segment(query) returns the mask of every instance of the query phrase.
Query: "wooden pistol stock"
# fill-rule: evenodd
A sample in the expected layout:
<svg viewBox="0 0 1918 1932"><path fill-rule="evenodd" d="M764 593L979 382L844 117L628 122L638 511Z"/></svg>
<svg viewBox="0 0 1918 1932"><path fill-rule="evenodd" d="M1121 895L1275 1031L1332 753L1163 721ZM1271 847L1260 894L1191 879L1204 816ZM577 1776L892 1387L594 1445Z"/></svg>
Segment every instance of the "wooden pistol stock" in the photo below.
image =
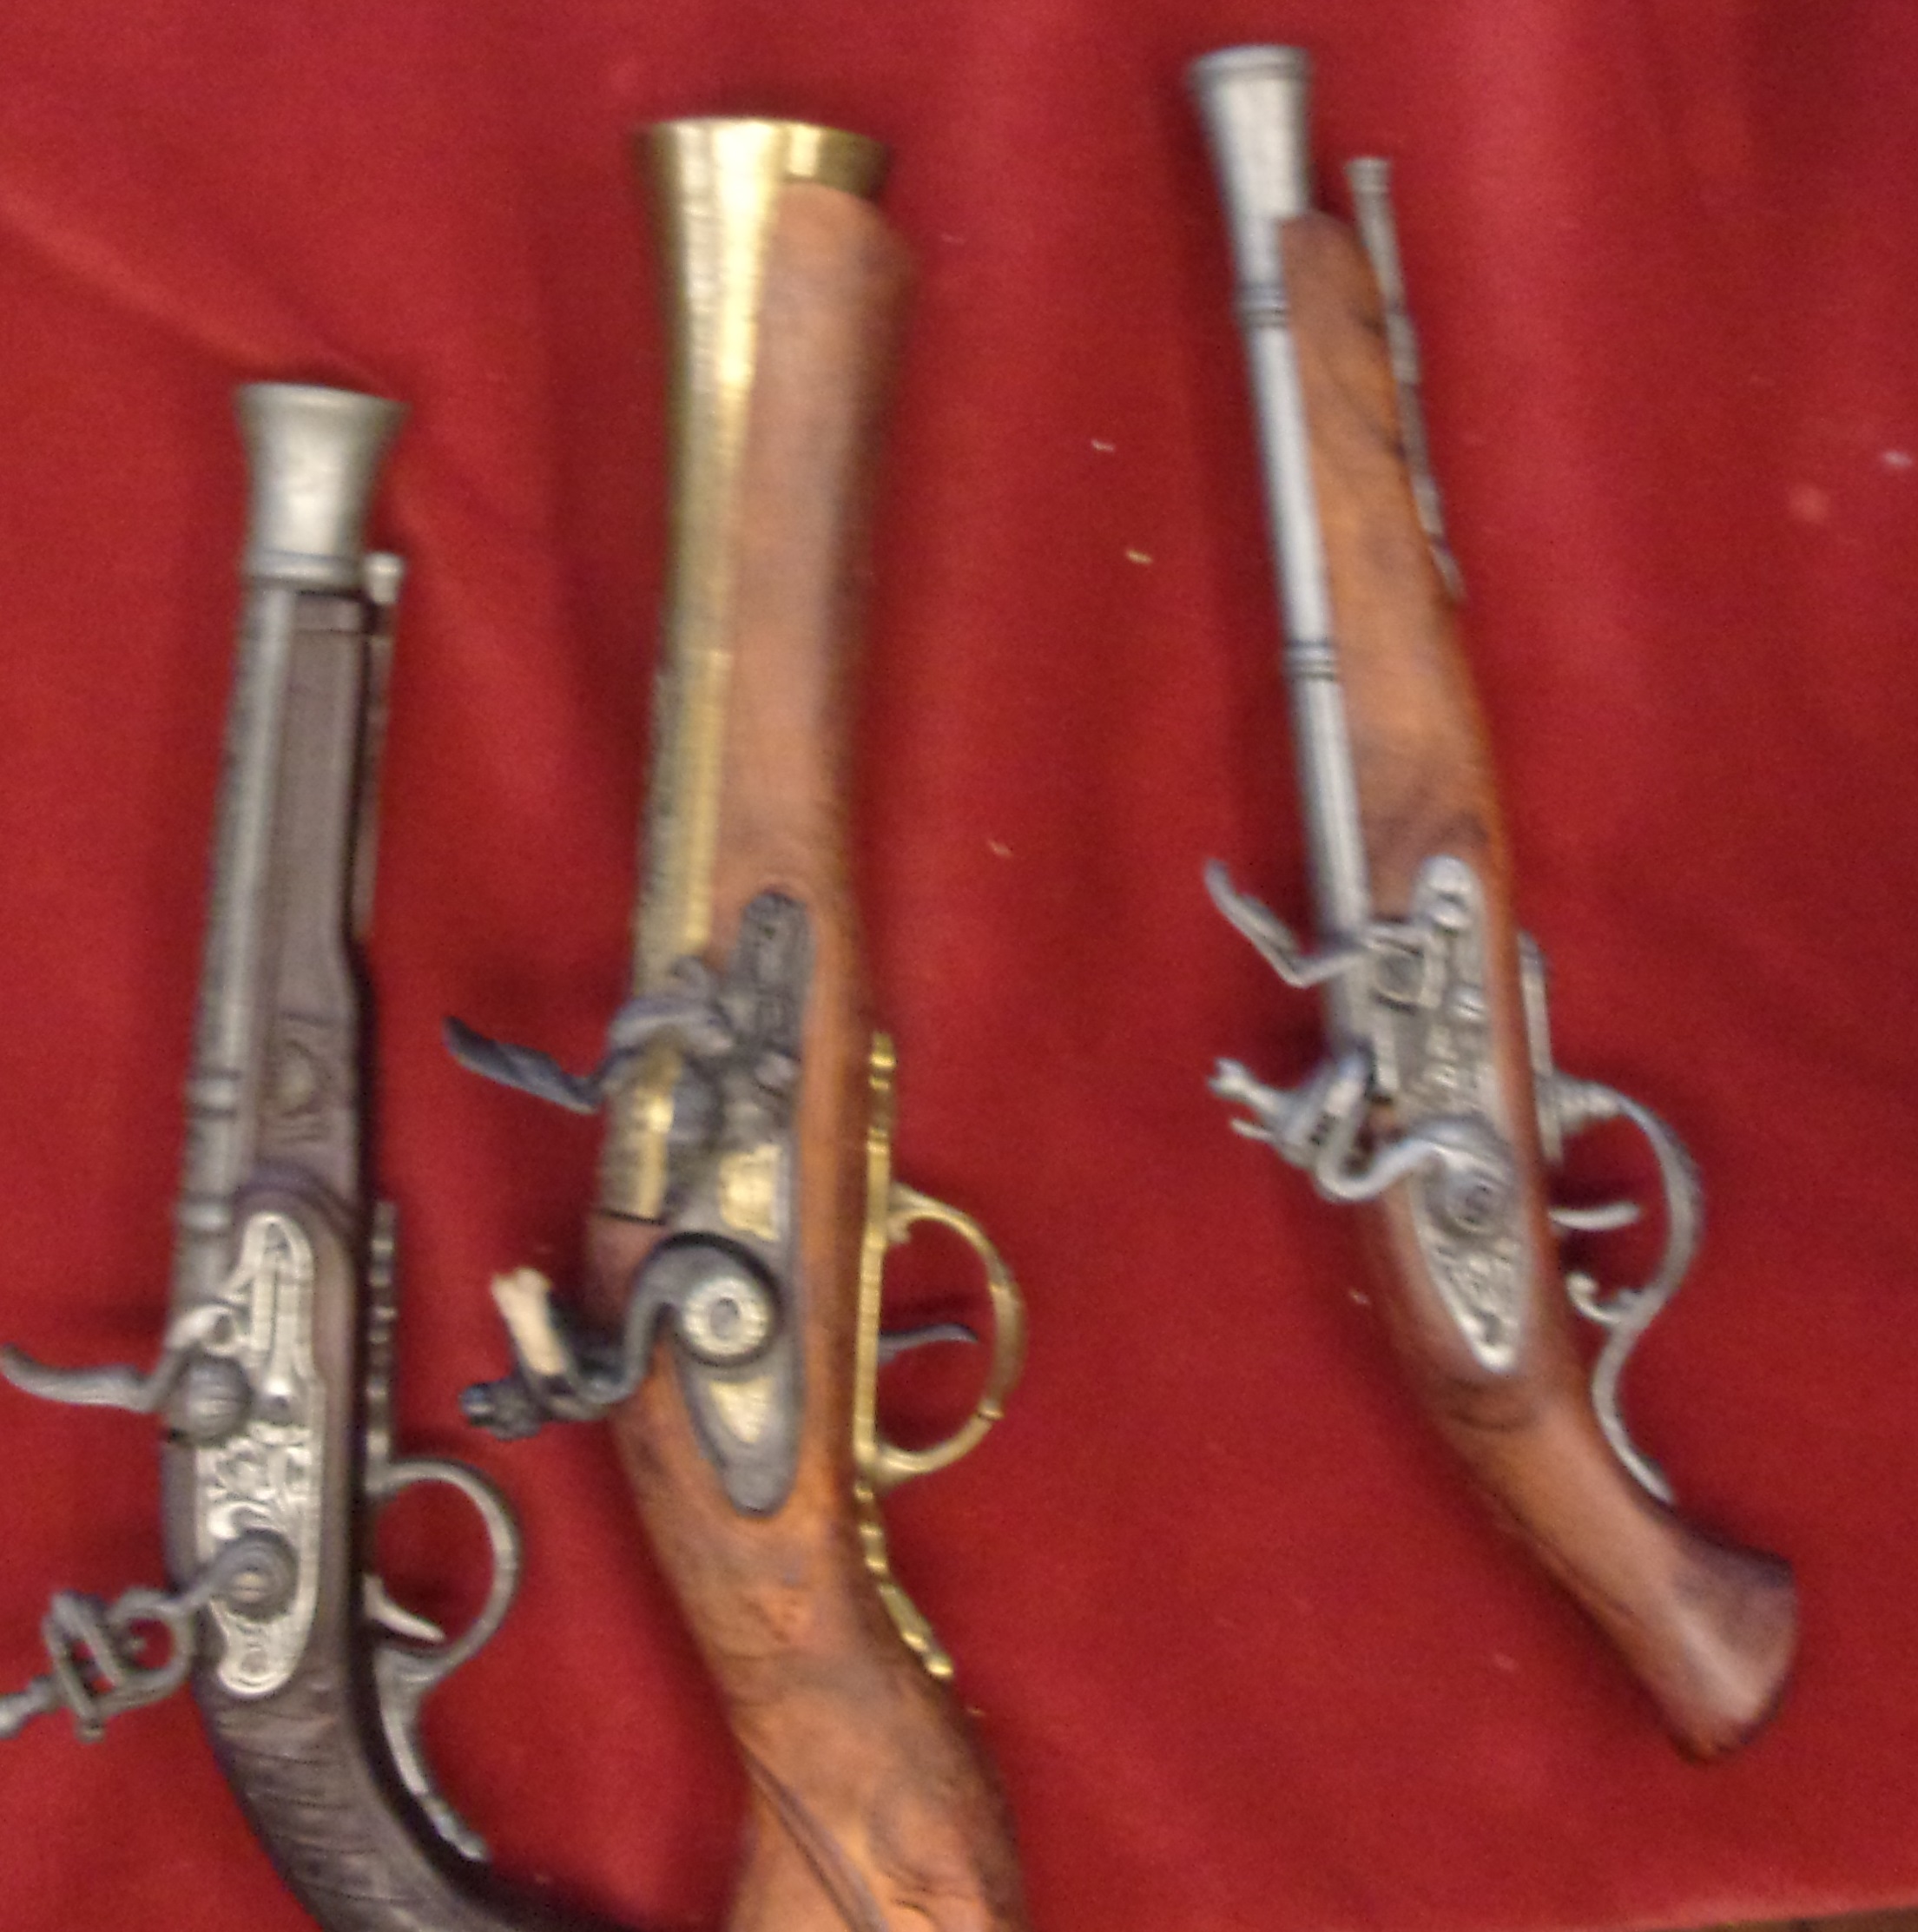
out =
<svg viewBox="0 0 1918 1932"><path fill-rule="evenodd" d="M920 1464L885 1444L872 1417L880 1265L910 1220L930 1213L970 1230L992 1276L999 1318L987 1398L951 1454L970 1446L1018 1370L1017 1294L972 1223L892 1184L888 1162L891 1049L871 1035L847 856L848 683L864 492L906 272L902 246L870 204L883 152L860 137L777 122L689 122L654 129L643 151L662 229L676 353L674 538L631 992L599 1072L586 1081L455 1028L455 1050L477 1070L607 1116L582 1309L597 1334L577 1329L528 1269L495 1283L518 1362L513 1376L471 1393L468 1413L509 1434L552 1417L610 1417L649 1540L721 1691L751 1782L751 1836L729 1922L737 1932L939 1926L946 1932L1012 1932L1026 1922L1004 1802L944 1678L951 1666L886 1568L877 1494Z"/></svg>
<svg viewBox="0 0 1918 1932"><path fill-rule="evenodd" d="M1364 245L1347 226L1308 208L1304 56L1293 49L1244 48L1207 57L1193 70L1232 223L1281 570L1286 652L1322 950L1308 957L1275 917L1213 869L1208 880L1219 907L1290 985L1325 987L1330 1052L1317 1075L1293 1091L1266 1087L1234 1062L1223 1063L1214 1089L1249 1111L1238 1125L1304 1169L1327 1197L1361 1204L1384 1283L1390 1328L1418 1397L1494 1508L1603 1630L1652 1697L1679 1746L1702 1758L1735 1748L1761 1725L1782 1694L1796 1639L1796 1592L1786 1564L1708 1537L1675 1513L1664 1475L1631 1441L1618 1411L1618 1375L1630 1348L1677 1286L1696 1242L1700 1207L1690 1161L1656 1115L1606 1086L1564 1076L1550 1064L1539 963L1513 924L1507 860L1484 727L1458 639L1452 578L1423 446L1382 162L1354 162L1351 178ZM1602 1289L1582 1272L1560 1280L1556 1235L1625 1218L1552 1210L1545 1178L1571 1133L1621 1118L1646 1134L1666 1190L1667 1240L1659 1269L1644 1288ZM1605 1332L1589 1376L1572 1340L1574 1309Z"/></svg>

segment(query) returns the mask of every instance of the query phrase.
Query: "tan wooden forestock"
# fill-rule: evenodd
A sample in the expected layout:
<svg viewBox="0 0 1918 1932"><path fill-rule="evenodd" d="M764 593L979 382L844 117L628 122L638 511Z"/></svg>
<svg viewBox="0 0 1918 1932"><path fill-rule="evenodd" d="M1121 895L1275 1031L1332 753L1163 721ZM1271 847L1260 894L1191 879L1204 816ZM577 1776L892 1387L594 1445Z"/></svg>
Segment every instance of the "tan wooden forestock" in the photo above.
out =
<svg viewBox="0 0 1918 1932"><path fill-rule="evenodd" d="M792 1494L774 1514L753 1518L733 1508L696 1441L666 1348L615 1423L620 1450L651 1540L721 1691L752 1780L752 1832L730 1922L735 1932L1016 1932L1026 1923L1005 1808L955 1699L922 1669L897 1635L862 1561L853 1509L852 1371L862 1223L868 1025L847 856L848 663L854 636L863 497L906 270L902 246L865 201L831 187L800 182L782 188L765 271L736 584L710 962L723 966L748 900L773 887L806 906L814 941L798 1114L800 1252L795 1292L803 1330L804 1436ZM635 1270L661 1232L652 1223L602 1213L592 1228L590 1302L602 1321L616 1321Z"/></svg>
<svg viewBox="0 0 1918 1932"><path fill-rule="evenodd" d="M1282 224L1282 239L1375 909L1384 920L1405 917L1419 865L1440 852L1469 860L1485 886L1488 917L1487 987L1501 1078L1539 1271L1528 1288L1521 1357L1511 1373L1491 1375L1473 1363L1423 1263L1404 1186L1365 1210L1396 1342L1423 1405L1499 1514L1606 1633L1651 1693L1682 1748L1707 1758L1743 1743L1775 1708L1789 1671L1796 1637L1796 1591L1784 1562L1707 1537L1644 1493L1601 1437L1570 1332L1570 1309L1555 1277L1525 1037L1507 857L1485 731L1447 597L1415 515L1377 290L1357 238L1333 218L1314 213Z"/></svg>

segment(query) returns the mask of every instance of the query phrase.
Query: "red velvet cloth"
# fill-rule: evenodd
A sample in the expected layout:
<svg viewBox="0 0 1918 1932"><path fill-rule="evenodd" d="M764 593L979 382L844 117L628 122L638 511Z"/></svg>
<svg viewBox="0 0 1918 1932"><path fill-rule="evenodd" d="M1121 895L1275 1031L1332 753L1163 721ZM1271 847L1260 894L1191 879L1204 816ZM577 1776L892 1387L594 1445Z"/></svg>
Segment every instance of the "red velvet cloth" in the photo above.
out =
<svg viewBox="0 0 1918 1932"><path fill-rule="evenodd" d="M505 1360L484 1283L502 1266L574 1263L594 1131L460 1074L438 1044L446 1012L588 1063L622 983L663 535L662 333L623 141L634 123L682 113L779 112L847 124L895 145L888 205L920 267L881 486L859 744L859 874L879 1010L900 1044L903 1172L985 1217L1030 1294L1032 1363L1012 1416L971 1462L892 1505L897 1568L942 1629L1015 1810L1041 1929L1642 1927L1887 1904L1918 1896L1918 1322L1914 1322L1918 718L1916 12L1891 5L1682 0L1334 3L392 0L15 0L0 18L0 512L7 621L0 662L0 1333L58 1362L151 1359L158 1342L244 493L229 394L242 379L317 376L411 402L380 523L410 557L386 774L377 940L379 1177L403 1211L403 1435L493 1471L524 1513L528 1579L504 1635L432 1705L432 1751L504 1869L649 1926L720 1923L743 1793L709 1693L650 1568L603 1433L574 1429L504 1450L462 1429L456 1391ZM1519 859L1522 914L1552 953L1561 1059L1634 1091L1682 1127L1710 1190L1703 1263L1631 1374L1631 1414L1697 1518L1792 1557L1803 1588L1803 1661L1776 1726L1737 1762L1689 1767L1581 1619L1493 1529L1407 1406L1379 1332L1351 1223L1227 1125L1203 1083L1222 1052L1289 1078L1313 1058L1315 1004L1279 988L1206 903L1199 868L1214 854L1289 913L1306 905L1251 432L1216 198L1181 74L1193 54L1255 37L1314 49L1322 153L1392 155L1432 423ZM284 1929L304 1922L247 1834L182 1698L82 1750L51 1720L0 1751L0 1925ZM0 1394L0 1679L28 1678L44 1596L159 1577L152 1427ZM412 1599L458 1611L473 1593L471 1533L431 1512L395 1555ZM926 1425L959 1375L928 1362L904 1396ZM1637 1167L1596 1150L1585 1190Z"/></svg>

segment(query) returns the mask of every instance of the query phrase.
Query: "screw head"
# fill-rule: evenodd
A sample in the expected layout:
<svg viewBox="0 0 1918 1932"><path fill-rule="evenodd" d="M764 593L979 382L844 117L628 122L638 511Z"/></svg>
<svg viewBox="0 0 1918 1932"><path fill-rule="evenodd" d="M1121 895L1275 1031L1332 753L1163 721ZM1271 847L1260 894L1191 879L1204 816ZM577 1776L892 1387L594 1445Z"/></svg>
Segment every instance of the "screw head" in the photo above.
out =
<svg viewBox="0 0 1918 1932"><path fill-rule="evenodd" d="M1433 1205L1439 1217L1459 1235L1480 1237L1496 1230L1506 1217L1513 1191L1509 1176L1486 1162L1471 1160L1448 1164L1440 1171L1433 1195Z"/></svg>
<svg viewBox="0 0 1918 1932"><path fill-rule="evenodd" d="M679 1332L685 1344L697 1358L715 1365L730 1366L750 1360L762 1349L773 1332L776 1313L773 1299L762 1284L738 1268L727 1265L703 1277L683 1298L678 1310Z"/></svg>
<svg viewBox="0 0 1918 1932"><path fill-rule="evenodd" d="M188 1364L169 1404L168 1420L175 1432L198 1447L210 1447L226 1440L244 1424L251 1407L252 1389L243 1368L232 1358L201 1354Z"/></svg>
<svg viewBox="0 0 1918 1932"><path fill-rule="evenodd" d="M253 1531L229 1547L236 1553L220 1597L229 1610L253 1621L264 1621L282 1614L293 1603L298 1582L298 1558L287 1540L272 1532Z"/></svg>

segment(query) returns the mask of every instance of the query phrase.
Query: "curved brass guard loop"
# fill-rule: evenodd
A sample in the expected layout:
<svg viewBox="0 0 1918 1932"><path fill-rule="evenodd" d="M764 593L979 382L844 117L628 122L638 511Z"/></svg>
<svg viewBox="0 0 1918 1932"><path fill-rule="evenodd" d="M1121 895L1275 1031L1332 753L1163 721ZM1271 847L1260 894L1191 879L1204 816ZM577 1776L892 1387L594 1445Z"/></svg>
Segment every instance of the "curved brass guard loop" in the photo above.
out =
<svg viewBox="0 0 1918 1932"><path fill-rule="evenodd" d="M854 1401L855 1494L864 1559L900 1635L930 1674L943 1680L952 1674L952 1664L928 1623L892 1576L878 1499L900 1482L946 1467L972 1451L999 1417L1024 1366L1025 1328L1023 1300L1009 1269L984 1230L970 1216L892 1178L892 1151L896 1058L890 1037L876 1032L870 1053L866 1223L861 1250ZM982 1262L993 1312L992 1354L985 1387L971 1415L946 1440L923 1450L907 1450L884 1439L876 1416L883 1271L887 1252L922 1221L945 1226L965 1240Z"/></svg>
<svg viewBox="0 0 1918 1932"><path fill-rule="evenodd" d="M518 1527L510 1506L493 1484L464 1464L441 1457L412 1457L385 1462L368 1473L366 1492L380 1507L407 1489L426 1484L445 1484L465 1497L480 1516L491 1548L492 1569L486 1600L464 1632L450 1640L424 1620L392 1605L376 1575L367 1577L369 1613L405 1639L382 1641L372 1658L376 1700L390 1755L401 1781L441 1836L465 1856L477 1862L487 1858L486 1844L457 1813L437 1786L421 1746L419 1713L425 1695L478 1652L497 1633L517 1592L522 1565Z"/></svg>
<svg viewBox="0 0 1918 1932"><path fill-rule="evenodd" d="M886 1226L888 1247L905 1242L913 1225L925 1222L946 1227L959 1235L973 1250L984 1269L994 1322L991 1362L983 1391L971 1415L946 1440L926 1448L910 1451L887 1441L875 1429L869 1478L880 1495L900 1482L944 1469L969 1454L1003 1415L1005 1401L1023 1371L1025 1340L1024 1302L1016 1283L995 1246L973 1217L903 1183L893 1182L887 1195Z"/></svg>

